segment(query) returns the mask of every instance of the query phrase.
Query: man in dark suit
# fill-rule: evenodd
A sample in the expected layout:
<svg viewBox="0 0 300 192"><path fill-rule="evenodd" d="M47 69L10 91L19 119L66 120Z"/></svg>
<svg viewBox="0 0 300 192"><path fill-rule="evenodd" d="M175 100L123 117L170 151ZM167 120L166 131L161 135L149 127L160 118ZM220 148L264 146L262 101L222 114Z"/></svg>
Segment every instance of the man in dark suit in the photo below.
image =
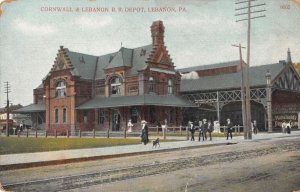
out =
<svg viewBox="0 0 300 192"><path fill-rule="evenodd" d="M227 141L230 134L231 140L232 138L233 125L230 120L231 119L227 119Z"/></svg>
<svg viewBox="0 0 300 192"><path fill-rule="evenodd" d="M199 136L198 140L200 141L201 140L202 130L202 125L203 125L201 120L200 119L198 128L199 130Z"/></svg>
<svg viewBox="0 0 300 192"><path fill-rule="evenodd" d="M208 128L207 119L203 119L202 131L202 135L203 141L206 140L207 140L207 132Z"/></svg>
<svg viewBox="0 0 300 192"><path fill-rule="evenodd" d="M193 122L190 122L190 127L191 137L191 141L192 141L196 140L194 139L195 127Z"/></svg>
<svg viewBox="0 0 300 192"><path fill-rule="evenodd" d="M211 122L212 121L208 121L208 123L207 130L209 134L210 140L211 142L212 138L211 133L214 131L213 126Z"/></svg>

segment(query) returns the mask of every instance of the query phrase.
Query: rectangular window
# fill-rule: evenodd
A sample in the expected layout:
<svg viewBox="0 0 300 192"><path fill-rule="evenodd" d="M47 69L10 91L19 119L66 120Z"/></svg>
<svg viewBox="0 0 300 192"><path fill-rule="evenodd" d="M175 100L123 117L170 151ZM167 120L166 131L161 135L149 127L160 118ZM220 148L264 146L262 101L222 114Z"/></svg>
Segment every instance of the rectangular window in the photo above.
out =
<svg viewBox="0 0 300 192"><path fill-rule="evenodd" d="M100 109L98 109L98 124L104 124L104 110Z"/></svg>
<svg viewBox="0 0 300 192"><path fill-rule="evenodd" d="M87 111L84 111L83 115L84 123L87 123L87 115L88 115Z"/></svg>
<svg viewBox="0 0 300 192"><path fill-rule="evenodd" d="M59 119L58 118L59 114L57 113L59 112L58 109L55 109L55 123L58 123Z"/></svg>
<svg viewBox="0 0 300 192"><path fill-rule="evenodd" d="M138 112L136 107L134 107L130 109L131 122L133 123L137 123L138 116Z"/></svg>
<svg viewBox="0 0 300 192"><path fill-rule="evenodd" d="M149 119L150 123L155 123L156 121L156 112L155 107L150 107L150 121Z"/></svg>
<svg viewBox="0 0 300 192"><path fill-rule="evenodd" d="M64 108L63 111L63 123L66 123L66 108Z"/></svg>

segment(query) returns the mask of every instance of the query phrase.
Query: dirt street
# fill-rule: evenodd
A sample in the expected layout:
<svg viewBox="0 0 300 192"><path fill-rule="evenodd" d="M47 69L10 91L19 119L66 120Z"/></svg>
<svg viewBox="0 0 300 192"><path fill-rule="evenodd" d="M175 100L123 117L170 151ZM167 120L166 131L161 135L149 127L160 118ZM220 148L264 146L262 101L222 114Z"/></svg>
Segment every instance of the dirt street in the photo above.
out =
<svg viewBox="0 0 300 192"><path fill-rule="evenodd" d="M231 145L218 146L198 149L184 150L146 155L94 161L53 166L6 171L0 172L0 178L1 182L7 189L15 191L144 191L252 191L293 191L300 190L300 139L291 137L278 139L256 141Z"/></svg>

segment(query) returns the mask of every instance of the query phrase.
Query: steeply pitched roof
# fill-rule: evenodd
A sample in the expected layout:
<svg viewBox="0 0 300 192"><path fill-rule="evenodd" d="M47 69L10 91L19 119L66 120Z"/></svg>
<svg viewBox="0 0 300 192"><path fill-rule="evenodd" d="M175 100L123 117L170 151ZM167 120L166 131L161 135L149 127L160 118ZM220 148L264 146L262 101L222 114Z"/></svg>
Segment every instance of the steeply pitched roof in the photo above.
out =
<svg viewBox="0 0 300 192"><path fill-rule="evenodd" d="M106 69L118 67L125 66L131 67L132 63L132 55L133 49L130 49L122 47L110 60L111 60L107 65L105 68Z"/></svg>
<svg viewBox="0 0 300 192"><path fill-rule="evenodd" d="M240 65L240 60L233 60L235 61L231 61L219 63L206 65L202 65L198 66L190 67L185 68L177 69L180 73L186 73L194 71L200 71L202 70L213 69L227 67Z"/></svg>
<svg viewBox="0 0 300 192"><path fill-rule="evenodd" d="M147 67L146 61L150 54L153 49L153 45L152 44L136 48L133 50L132 63L132 68L127 72L129 76L130 75L136 75L138 71L145 69L146 65Z"/></svg>
<svg viewBox="0 0 300 192"><path fill-rule="evenodd" d="M140 47L131 49L122 47L119 51L112 53L100 56L96 56L79 53L70 51L66 48L64 49L70 60L73 67L72 74L76 76L81 76L82 79L104 79L104 69L108 69L118 67L125 66L129 67L127 74L130 75L134 75L138 74L138 71L143 69L147 66L146 61L153 48L152 44Z"/></svg>
<svg viewBox="0 0 300 192"><path fill-rule="evenodd" d="M72 65L73 65L74 68L72 72L74 76L81 76L81 78L86 79L93 79L97 61L99 57L90 55L70 51L67 49L65 49L66 53L69 57Z"/></svg>
<svg viewBox="0 0 300 192"><path fill-rule="evenodd" d="M212 76L199 77L198 79L182 79L181 82L180 91L183 92L197 91L202 90L200 91L211 90L218 90L234 88L239 88L241 85L241 71L236 73L224 74L220 75ZM273 79L281 72L284 67L285 63L277 63L273 64L257 66L250 67L250 86L265 86L266 84L266 78L265 76L268 69L271 74L272 79Z"/></svg>

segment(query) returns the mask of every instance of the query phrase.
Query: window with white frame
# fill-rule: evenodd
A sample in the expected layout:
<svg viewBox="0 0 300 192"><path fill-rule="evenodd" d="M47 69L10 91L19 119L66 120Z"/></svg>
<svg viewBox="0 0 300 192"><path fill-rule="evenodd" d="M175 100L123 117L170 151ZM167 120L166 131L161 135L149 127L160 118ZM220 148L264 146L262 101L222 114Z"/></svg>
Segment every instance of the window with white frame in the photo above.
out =
<svg viewBox="0 0 300 192"><path fill-rule="evenodd" d="M173 94L173 82L170 78L168 81L167 91L168 89L168 94Z"/></svg>
<svg viewBox="0 0 300 192"><path fill-rule="evenodd" d="M150 77L148 83L149 87L148 90L149 88L149 93L154 93L155 91L155 81L153 77Z"/></svg>
<svg viewBox="0 0 300 192"><path fill-rule="evenodd" d="M66 82L63 80L59 80L56 84L56 92L55 97L58 98L64 98L66 95Z"/></svg>
<svg viewBox="0 0 300 192"><path fill-rule="evenodd" d="M111 79L110 82L110 91L111 95L120 95L121 93L121 78L117 77L115 77Z"/></svg>
<svg viewBox="0 0 300 192"><path fill-rule="evenodd" d="M57 109L55 109L55 123L58 123L59 122L59 118L58 120L59 116L59 110Z"/></svg>
<svg viewBox="0 0 300 192"><path fill-rule="evenodd" d="M66 123L66 117L67 113L66 115L67 111L65 107L63 110L63 123Z"/></svg>
<svg viewBox="0 0 300 192"><path fill-rule="evenodd" d="M104 124L104 114L105 116L104 111L103 109L98 109L98 124Z"/></svg>
<svg viewBox="0 0 300 192"><path fill-rule="evenodd" d="M133 123L137 123L138 117L138 111L136 107L132 107L130 110L130 115L132 124Z"/></svg>

